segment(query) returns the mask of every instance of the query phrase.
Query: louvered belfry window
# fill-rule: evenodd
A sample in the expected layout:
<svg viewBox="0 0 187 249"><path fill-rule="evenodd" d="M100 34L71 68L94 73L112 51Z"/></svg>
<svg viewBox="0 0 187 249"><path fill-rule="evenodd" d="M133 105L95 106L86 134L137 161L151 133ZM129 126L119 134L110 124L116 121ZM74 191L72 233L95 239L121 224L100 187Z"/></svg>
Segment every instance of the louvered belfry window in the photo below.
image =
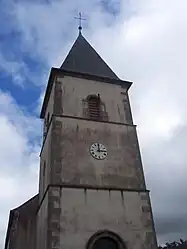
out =
<svg viewBox="0 0 187 249"><path fill-rule="evenodd" d="M93 120L101 120L101 104L100 97L95 95L92 95L88 97L88 104L89 114L89 118Z"/></svg>

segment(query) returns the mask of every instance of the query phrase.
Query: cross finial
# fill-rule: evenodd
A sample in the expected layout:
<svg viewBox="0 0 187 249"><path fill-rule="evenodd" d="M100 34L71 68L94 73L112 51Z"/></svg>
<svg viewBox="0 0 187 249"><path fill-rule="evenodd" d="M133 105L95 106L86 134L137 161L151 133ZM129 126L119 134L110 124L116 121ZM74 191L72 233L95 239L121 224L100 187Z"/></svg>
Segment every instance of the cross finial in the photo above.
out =
<svg viewBox="0 0 187 249"><path fill-rule="evenodd" d="M79 28L79 34L81 34L82 26L82 20L87 20L84 18L82 18L82 15L80 11L79 13L79 17L76 17L74 18L79 20L79 25L78 30Z"/></svg>

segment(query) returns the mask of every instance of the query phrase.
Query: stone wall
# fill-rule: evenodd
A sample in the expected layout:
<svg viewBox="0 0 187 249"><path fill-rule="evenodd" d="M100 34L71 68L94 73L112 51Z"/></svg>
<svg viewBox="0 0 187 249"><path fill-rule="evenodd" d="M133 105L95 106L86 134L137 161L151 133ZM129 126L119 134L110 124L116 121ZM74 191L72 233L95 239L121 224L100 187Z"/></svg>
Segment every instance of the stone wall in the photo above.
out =
<svg viewBox="0 0 187 249"><path fill-rule="evenodd" d="M42 148L41 157L41 169L44 162L46 162L46 166L47 176L43 177L41 173L40 198L41 201L46 189L47 193L41 204L38 214L38 245L37 249L59 249L64 248L68 249L81 248L85 248L87 242L90 237L99 230L110 230L120 235L126 243L127 248L140 249L155 249L156 241L153 224L149 195L146 189L141 159L137 137L136 128L133 124L128 95L125 88L118 85L76 78L66 76L61 78L57 77L54 82L52 95L50 97L48 110L52 111L51 116L52 120ZM101 100L106 110L107 122L96 122L88 120L86 109L86 97L93 94L100 94ZM90 145L98 142L104 144L108 150L108 154L106 160L98 160L93 158L90 153Z"/></svg>
<svg viewBox="0 0 187 249"><path fill-rule="evenodd" d="M49 196L48 192L47 192L41 202L39 208L37 215L37 228L36 232L37 236L37 242L36 249L47 249L47 242L48 224L49 206Z"/></svg>
<svg viewBox="0 0 187 249"><path fill-rule="evenodd" d="M100 95L101 100L105 107L108 119L108 121L127 123L132 124L132 120L129 103L127 91L126 89L121 87L120 85L112 84L79 78L70 77L66 76L62 78L57 77L56 85L55 89L56 89L54 97L55 97L55 110L54 114L59 115L65 115L77 117L88 118L85 114L86 103L86 99L88 95Z"/></svg>
<svg viewBox="0 0 187 249"><path fill-rule="evenodd" d="M52 154L51 153L52 146L51 140L52 142L52 126L50 125L45 139L41 150L40 161L40 169L39 186L39 198L41 202L41 198L42 199L47 187L51 180L51 158ZM44 164L45 166L45 171L44 168Z"/></svg>
<svg viewBox="0 0 187 249"><path fill-rule="evenodd" d="M50 248L82 249L86 247L86 244L91 236L100 230L108 230L118 234L125 242L127 249L156 249L155 236L152 221L151 210L149 202L149 196L148 192L141 192L143 193L120 191L96 190L77 189L54 187L50 187L50 192L53 199L51 205L53 205L53 218L51 215L51 230L54 230L51 234L49 243L51 247Z"/></svg>
<svg viewBox="0 0 187 249"><path fill-rule="evenodd" d="M52 158L51 162L52 180L51 184L59 184L63 183L74 184L86 184L95 186L124 188L145 189L145 184L141 161L137 139L135 126L124 125L120 125L88 121L83 120L59 117L54 117L52 123ZM108 151L108 157L104 160L98 160L93 158L90 153L90 146L97 141L105 145Z"/></svg>

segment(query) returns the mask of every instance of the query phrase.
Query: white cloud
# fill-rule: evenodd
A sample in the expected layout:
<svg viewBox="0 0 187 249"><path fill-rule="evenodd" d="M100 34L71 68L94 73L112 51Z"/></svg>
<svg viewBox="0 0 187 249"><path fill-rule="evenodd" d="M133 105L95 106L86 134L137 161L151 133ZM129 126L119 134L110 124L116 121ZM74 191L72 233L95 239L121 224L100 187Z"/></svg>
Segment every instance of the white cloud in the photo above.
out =
<svg viewBox="0 0 187 249"><path fill-rule="evenodd" d="M160 242L178 239L181 237L185 238L187 221L186 216L187 195L185 190L187 185L184 177L187 173L185 153L187 134L186 119L187 115L186 108L186 82L187 80L185 63L187 54L186 45L187 34L186 30L187 20L185 11L187 3L184 1L180 1L180 10L177 1L131 1L131 9L128 11L134 13L123 20L123 14L126 11L121 10L121 21L112 29L107 29L103 36L102 27L92 34L92 40L100 53L118 73L123 79L133 80L134 84L131 90L132 104L135 121L138 125L139 137L148 187L151 189L152 202L154 211L158 237Z"/></svg>
<svg viewBox="0 0 187 249"><path fill-rule="evenodd" d="M26 65L22 62L18 62L15 60L10 60L4 57L3 53L0 48L0 72L4 72L7 75L12 78L13 82L21 86L23 86L23 83L25 78L24 74L25 74Z"/></svg>
<svg viewBox="0 0 187 249"><path fill-rule="evenodd" d="M186 66L187 51L186 47L187 41L187 18L186 14L187 4L185 0L178 1L172 0L138 0L120 1L120 12L115 17L105 11L99 0L89 1L84 0L78 1L54 1L50 3L20 2L15 3L12 17L21 35L23 49L35 58L39 58L45 63L47 67L60 65L76 36L76 22L73 18L81 9L88 20L84 22L83 32L101 55L122 79L131 80L135 82L131 90L132 103L134 116L138 127L148 185L152 192L153 207L157 224L159 238L163 241L169 239L177 239L186 233L186 228L180 228L181 221L187 214L184 208L184 200L187 200L185 176L187 172L185 153L187 137L187 129L185 125L187 118L186 81L187 83ZM14 133L21 148L14 148L14 142L5 144L8 149L16 150L12 154L18 166L32 154L28 145L28 139L30 135L35 136L35 123L33 117L26 117L18 108L12 112L7 108L6 115L2 117L2 129L8 129L7 134ZM170 231L172 223L177 231ZM30 118L34 121L29 125ZM15 118L19 112L19 119ZM26 130L21 128L29 126ZM10 185L13 181L9 178ZM9 160L6 156L3 160Z"/></svg>
<svg viewBox="0 0 187 249"><path fill-rule="evenodd" d="M28 199L37 192L38 188L37 183L38 183L39 151L39 141L32 142L32 137L36 138L38 135L40 124L38 120L34 117L25 115L15 101L9 94L0 91L0 159L1 163L0 172L0 183L2 191L0 193L0 201L4 204L0 206L0 246L4 239L4 234L8 219L9 211Z"/></svg>

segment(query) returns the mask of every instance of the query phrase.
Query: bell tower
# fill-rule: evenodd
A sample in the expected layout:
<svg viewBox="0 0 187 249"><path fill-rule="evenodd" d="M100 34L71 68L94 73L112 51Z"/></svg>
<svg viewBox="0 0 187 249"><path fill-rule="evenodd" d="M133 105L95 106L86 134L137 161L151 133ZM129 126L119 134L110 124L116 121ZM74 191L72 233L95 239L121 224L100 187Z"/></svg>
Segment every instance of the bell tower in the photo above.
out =
<svg viewBox="0 0 187 249"><path fill-rule="evenodd" d="M128 93L132 82L122 80L114 73L97 53L80 32L75 42L60 68L52 68L50 74L41 113L41 117L44 121L43 144L40 157L39 211L38 212L37 241L37 249L100 249L104 248L111 249L127 248L132 249L156 249L157 245L149 194L146 188L139 147L136 130L132 117Z"/></svg>

